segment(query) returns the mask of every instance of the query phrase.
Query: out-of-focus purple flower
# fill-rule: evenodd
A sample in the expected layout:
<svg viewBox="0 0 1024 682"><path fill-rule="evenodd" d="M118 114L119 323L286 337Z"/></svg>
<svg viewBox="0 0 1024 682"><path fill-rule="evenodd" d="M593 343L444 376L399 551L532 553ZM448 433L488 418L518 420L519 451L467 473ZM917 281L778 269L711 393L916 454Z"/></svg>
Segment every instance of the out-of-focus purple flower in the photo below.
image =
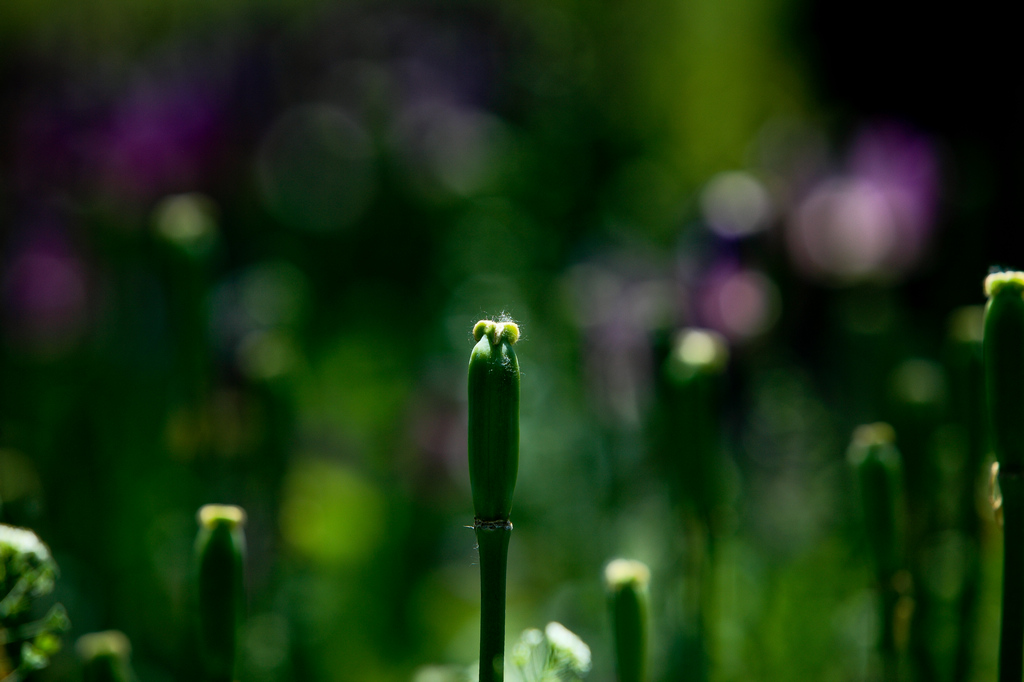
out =
<svg viewBox="0 0 1024 682"><path fill-rule="evenodd" d="M882 125L865 131L856 140L850 152L850 174L881 187L891 202L903 229L923 234L931 228L937 203L939 188L939 170L936 152L932 143L926 138L897 125Z"/></svg>
<svg viewBox="0 0 1024 682"><path fill-rule="evenodd" d="M850 150L848 173L823 180L803 200L795 210L788 225L788 242L796 266L807 275L839 283L849 283L866 280L890 281L903 275L918 262L925 248L934 220L939 188L939 172L936 152L927 138L892 124L866 129L855 141Z"/></svg>
<svg viewBox="0 0 1024 682"><path fill-rule="evenodd" d="M586 373L599 409L613 421L625 426L636 426L651 397L653 364L650 333L669 324L671 287L650 264L628 270L589 263L577 266L571 271L567 280L570 304L583 331L585 364Z"/></svg>
<svg viewBox="0 0 1024 682"><path fill-rule="evenodd" d="M192 188L213 156L222 132L222 112L212 89L201 84L188 82L158 83L146 82L127 95L113 107L108 119L96 135L91 151L100 183L105 190L116 196L129 199L144 199L175 190Z"/></svg>
<svg viewBox="0 0 1024 682"><path fill-rule="evenodd" d="M395 141L401 155L407 163L414 182L420 190L429 193L437 186L448 192L467 196L485 186L492 178L497 157L497 148L505 131L500 119L483 111L459 107L438 100L408 108L398 119L395 132Z"/></svg>
<svg viewBox="0 0 1024 682"><path fill-rule="evenodd" d="M728 260L723 260L711 268L702 278L696 289L694 309L698 323L721 333L733 342L740 342L762 335L770 329L778 317L781 297L774 283L765 275L757 270L741 267Z"/></svg>
<svg viewBox="0 0 1024 682"><path fill-rule="evenodd" d="M42 226L29 234L24 242L14 249L3 283L3 295L8 321L7 332L15 342L26 345L32 352L44 355L59 354L73 346L81 337L85 330L88 314L87 276L85 264L75 253L65 234L58 228Z"/></svg>

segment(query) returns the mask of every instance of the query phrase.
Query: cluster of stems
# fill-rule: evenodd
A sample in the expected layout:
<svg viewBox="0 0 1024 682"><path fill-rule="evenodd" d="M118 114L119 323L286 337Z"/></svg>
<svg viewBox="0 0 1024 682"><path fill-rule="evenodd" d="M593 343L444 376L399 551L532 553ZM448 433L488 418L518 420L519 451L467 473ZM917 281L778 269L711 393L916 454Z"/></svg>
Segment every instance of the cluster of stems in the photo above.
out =
<svg viewBox="0 0 1024 682"><path fill-rule="evenodd" d="M991 442L998 464L998 482L1001 490L1004 538L1002 617L999 650L999 682L1019 682L1024 676L1024 479L1024 342L1024 272L1002 272L990 275L984 283L988 301L985 313L983 348L987 400L991 426Z"/></svg>
<svg viewBox="0 0 1024 682"><path fill-rule="evenodd" d="M238 628L243 614L245 549L244 526L246 518L244 510L237 506L209 504L202 507L197 515L200 526L196 542L199 641L207 682L233 682L235 673Z"/></svg>
<svg viewBox="0 0 1024 682"><path fill-rule="evenodd" d="M505 608L507 553L512 528L510 513L518 470L520 378L518 360L512 348L519 336L519 328L513 322L482 320L475 325L473 332L476 343L470 358L468 374L468 459L475 513L474 526L478 545L481 576L481 612L479 682L502 682L504 669Z"/></svg>

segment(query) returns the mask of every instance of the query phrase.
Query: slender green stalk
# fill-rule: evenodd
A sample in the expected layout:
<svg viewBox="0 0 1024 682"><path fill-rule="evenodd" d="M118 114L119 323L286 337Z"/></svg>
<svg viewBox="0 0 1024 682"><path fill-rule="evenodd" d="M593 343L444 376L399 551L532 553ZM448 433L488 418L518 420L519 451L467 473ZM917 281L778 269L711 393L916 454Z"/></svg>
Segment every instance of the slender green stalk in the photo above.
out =
<svg viewBox="0 0 1024 682"><path fill-rule="evenodd" d="M999 660L999 682L1020 682L1024 674L1024 507L1022 475L1024 471L1024 345L1024 272L1005 272L991 275L984 281L987 297L983 346L987 395L993 448L999 465L999 482L1002 493L1004 528L1003 597Z"/></svg>
<svg viewBox="0 0 1024 682"><path fill-rule="evenodd" d="M643 682L646 678L648 630L648 588L650 573L646 565L637 561L618 559L609 563L605 570L605 580L608 593L616 660L616 670L618 682Z"/></svg>
<svg viewBox="0 0 1024 682"><path fill-rule="evenodd" d="M205 304L210 286L209 270L219 242L219 230L216 219L216 207L208 197L196 192L166 197L154 210L154 230L160 250L166 279L170 330L174 340L176 372L174 377L176 388L182 392L181 398L190 409L196 409L205 398L210 376L210 355L208 333L208 312Z"/></svg>
<svg viewBox="0 0 1024 682"><path fill-rule="evenodd" d="M673 389L668 397L672 411L670 418L675 426L670 432L672 468L675 474L674 483L710 533L715 510L721 503L722 486L721 481L720 396L728 360L728 348L724 339L714 331L690 328L680 334L666 363L665 372Z"/></svg>
<svg viewBox="0 0 1024 682"><path fill-rule="evenodd" d="M895 433L888 424L878 423L858 427L854 433L848 457L856 472L860 491L867 539L871 549L881 601L881 638L879 644L886 682L898 680L901 649L899 621L900 600L905 598L899 587L909 576L904 567L905 525L906 527L900 456L894 445Z"/></svg>
<svg viewBox="0 0 1024 682"><path fill-rule="evenodd" d="M225 505L206 505L197 512L200 528L197 539L199 637L205 668L205 677L210 682L233 682L236 662L237 633L243 611L244 583L245 541L244 535L245 513L240 507Z"/></svg>
<svg viewBox="0 0 1024 682"><path fill-rule="evenodd" d="M76 645L76 650L83 663L83 682L131 682L133 678L130 662L130 643L126 636L119 631L112 630L87 634L80 637Z"/></svg>
<svg viewBox="0 0 1024 682"><path fill-rule="evenodd" d="M714 331L688 327L681 331L674 341L663 369L663 390L655 426L657 454L682 517L686 551L679 559L678 573L682 582L683 599L681 617L667 666L669 677L703 682L707 681L715 628L714 572L716 524L728 502L724 482L724 458L721 435L721 405L729 354L725 339Z"/></svg>
<svg viewBox="0 0 1024 682"><path fill-rule="evenodd" d="M506 576L508 547L512 529L512 524L476 522L475 529L479 551L481 583L480 680L493 680L497 682L503 681L504 661Z"/></svg>
<svg viewBox="0 0 1024 682"><path fill-rule="evenodd" d="M499 682L503 681L507 551L512 528L509 518L518 469L520 380L518 362L512 346L519 338L519 329L514 323L482 320L473 329L477 343L472 352L468 371L469 394L469 467L475 511L475 529L479 549L481 576L481 621L479 682Z"/></svg>
<svg viewBox="0 0 1024 682"><path fill-rule="evenodd" d="M1002 623L1000 639L999 668L999 682L1019 681L1024 677L1024 579L1024 492L1024 483L1020 474L1006 474L1000 471L999 483L1003 501L1002 507L1004 539Z"/></svg>

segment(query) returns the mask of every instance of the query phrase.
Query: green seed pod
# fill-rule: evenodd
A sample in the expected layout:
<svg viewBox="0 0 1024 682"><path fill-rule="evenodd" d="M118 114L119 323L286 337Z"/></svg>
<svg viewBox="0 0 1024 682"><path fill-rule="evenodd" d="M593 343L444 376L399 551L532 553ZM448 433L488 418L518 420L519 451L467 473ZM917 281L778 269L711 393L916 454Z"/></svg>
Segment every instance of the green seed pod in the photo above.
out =
<svg viewBox="0 0 1024 682"><path fill-rule="evenodd" d="M83 635L76 643L76 650L83 664L83 682L130 682L134 679L130 664L130 643L126 636L119 631L112 630Z"/></svg>
<svg viewBox="0 0 1024 682"><path fill-rule="evenodd" d="M473 329L477 341L470 358L468 376L469 421L468 428L468 459L476 518L484 522L508 521L518 471L520 380L518 360L512 346L519 338L519 328L513 323L482 320Z"/></svg>
<svg viewBox="0 0 1024 682"><path fill-rule="evenodd" d="M687 506L692 506L699 519L710 527L719 510L725 503L721 425L721 405L729 354L725 339L715 331L690 328L680 332L665 363L666 391L661 403L660 452L673 489Z"/></svg>
<svg viewBox="0 0 1024 682"><path fill-rule="evenodd" d="M890 425L883 423L862 425L855 430L848 453L848 459L855 468L859 486L867 536L881 582L886 583L901 566L905 517L901 509L902 493L902 477L900 456L894 445L895 433Z"/></svg>
<svg viewBox="0 0 1024 682"><path fill-rule="evenodd" d="M197 514L200 527L196 543L196 552L198 572L198 589L199 637L208 679L212 682L231 682L234 678L238 626L243 612L245 547L244 528L246 517L244 510L237 506L209 504L202 507Z"/></svg>
<svg viewBox="0 0 1024 682"><path fill-rule="evenodd" d="M992 445L1002 471L1017 474L1024 470L1024 272L1003 272L990 275L985 279L985 289L988 299L985 315L983 347L988 404L991 422Z"/></svg>
<svg viewBox="0 0 1024 682"><path fill-rule="evenodd" d="M648 588L651 573L647 566L639 561L616 559L608 564L605 570L605 579L609 600L616 660L616 669L619 682L642 682L646 676L647 638Z"/></svg>

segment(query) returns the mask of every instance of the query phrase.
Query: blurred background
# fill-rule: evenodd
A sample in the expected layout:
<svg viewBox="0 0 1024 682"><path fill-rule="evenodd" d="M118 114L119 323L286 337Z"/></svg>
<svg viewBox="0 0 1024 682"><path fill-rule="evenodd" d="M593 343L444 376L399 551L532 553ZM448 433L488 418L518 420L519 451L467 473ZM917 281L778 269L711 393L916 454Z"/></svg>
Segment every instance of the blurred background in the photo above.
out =
<svg viewBox="0 0 1024 682"><path fill-rule="evenodd" d="M988 506L976 382L977 310L989 265L1024 266L1016 247L1021 155L1019 74L1010 70L1010 22L983 3L924 14L908 1L837 4L814 0L521 0L517 3L287 0L4 0L0 19L0 519L37 530L62 568L55 595L73 621L64 649L37 680L76 679L73 639L90 631L118 627L132 639L135 670L143 682L197 679L190 571L196 509L205 502L239 503L249 512L249 614L242 637L242 682L441 679L441 665L472 665L477 648L478 588L466 454L466 370L474 321L507 312L522 327L522 454L510 554L508 635L557 619L592 646L596 682L614 679L601 570L616 555L643 560L652 568L652 673L654 680L879 680L878 588L846 452L854 426L888 420L905 457L915 612L907 654L915 680L994 679L1001 537ZM665 362L677 332L690 326L716 330L730 345L716 432L717 484L697 531L672 463L690 458L686 420L667 415ZM699 599L691 566L707 544L715 548Z"/></svg>

